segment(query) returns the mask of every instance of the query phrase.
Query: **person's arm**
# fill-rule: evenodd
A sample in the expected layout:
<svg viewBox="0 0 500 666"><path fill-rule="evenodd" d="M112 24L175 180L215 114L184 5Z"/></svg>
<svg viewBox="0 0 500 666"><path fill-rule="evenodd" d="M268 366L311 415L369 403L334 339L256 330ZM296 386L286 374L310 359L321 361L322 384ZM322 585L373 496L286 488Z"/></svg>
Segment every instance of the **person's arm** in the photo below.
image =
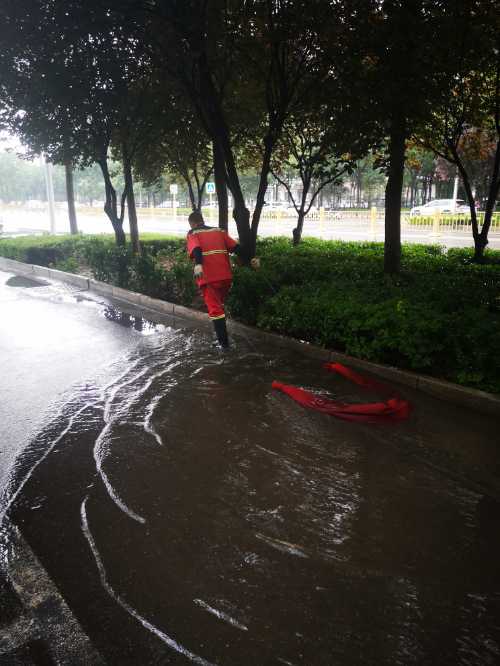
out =
<svg viewBox="0 0 500 666"><path fill-rule="evenodd" d="M195 263L194 270L194 274L195 278L201 278L203 275L203 259L202 250L197 237L193 234L188 234L187 241L187 248L189 257L193 259Z"/></svg>
<svg viewBox="0 0 500 666"><path fill-rule="evenodd" d="M225 238L226 246L229 252L236 254L239 258L243 260L247 259L247 255L243 247L237 242L228 235L225 231ZM258 269L260 266L260 261L258 257L253 257L250 261L250 266L254 269Z"/></svg>
<svg viewBox="0 0 500 666"><path fill-rule="evenodd" d="M202 252L201 247L197 246L195 247L194 247L191 253L191 257L195 260L195 264L202 264L203 262L203 256Z"/></svg>
<svg viewBox="0 0 500 666"><path fill-rule="evenodd" d="M242 246L238 243L233 247L233 249L228 251L233 253L241 259L245 259L245 254Z"/></svg>
<svg viewBox="0 0 500 666"><path fill-rule="evenodd" d="M229 236L229 234L224 230L224 239L226 247L229 253L234 253L239 258L243 260L247 257L244 249L239 243Z"/></svg>

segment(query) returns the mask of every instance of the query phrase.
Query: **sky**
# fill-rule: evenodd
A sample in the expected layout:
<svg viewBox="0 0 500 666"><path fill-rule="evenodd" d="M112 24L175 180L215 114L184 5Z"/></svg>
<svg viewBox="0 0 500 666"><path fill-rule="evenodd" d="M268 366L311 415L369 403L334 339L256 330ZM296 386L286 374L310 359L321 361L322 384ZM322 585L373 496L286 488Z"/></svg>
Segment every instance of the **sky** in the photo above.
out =
<svg viewBox="0 0 500 666"><path fill-rule="evenodd" d="M19 140L15 135L12 135L5 131L0 131L0 151L5 152L3 151L12 150L18 153L24 153L25 149Z"/></svg>

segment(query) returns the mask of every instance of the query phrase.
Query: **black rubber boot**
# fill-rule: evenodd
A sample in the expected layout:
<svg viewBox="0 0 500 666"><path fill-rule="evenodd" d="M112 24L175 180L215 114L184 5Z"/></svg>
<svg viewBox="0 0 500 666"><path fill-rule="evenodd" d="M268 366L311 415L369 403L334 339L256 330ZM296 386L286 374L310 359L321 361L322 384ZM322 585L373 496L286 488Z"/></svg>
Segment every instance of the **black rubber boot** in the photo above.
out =
<svg viewBox="0 0 500 666"><path fill-rule="evenodd" d="M229 343L226 325L226 321L225 317L218 319L214 319L213 322L214 327L218 342L221 348L229 348Z"/></svg>

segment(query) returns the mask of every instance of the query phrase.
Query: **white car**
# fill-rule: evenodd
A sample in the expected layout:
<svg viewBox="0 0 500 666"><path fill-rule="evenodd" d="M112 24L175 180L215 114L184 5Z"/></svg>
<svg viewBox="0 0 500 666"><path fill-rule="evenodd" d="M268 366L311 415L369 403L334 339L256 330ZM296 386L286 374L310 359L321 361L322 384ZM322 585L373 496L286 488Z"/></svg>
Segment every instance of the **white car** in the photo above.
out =
<svg viewBox="0 0 500 666"><path fill-rule="evenodd" d="M415 207L410 210L410 216L429 216L435 213L466 213L470 210L468 206L463 200L443 199L431 200L424 205Z"/></svg>

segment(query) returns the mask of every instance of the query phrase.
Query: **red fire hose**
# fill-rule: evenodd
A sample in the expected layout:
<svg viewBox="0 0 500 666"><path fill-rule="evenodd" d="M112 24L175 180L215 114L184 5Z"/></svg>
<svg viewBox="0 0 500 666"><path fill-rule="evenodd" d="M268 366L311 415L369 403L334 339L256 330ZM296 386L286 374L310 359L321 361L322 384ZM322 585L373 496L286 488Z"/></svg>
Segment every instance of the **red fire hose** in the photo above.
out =
<svg viewBox="0 0 500 666"><path fill-rule="evenodd" d="M298 403L308 408L331 415L344 420L373 423L404 420L409 416L410 404L396 395L392 395L384 401L360 404L348 404L321 397L303 389L273 380L272 388L279 390L288 395ZM328 363L324 366L328 371L336 372L357 384L365 388L374 390L391 395L392 391L388 386L357 373L339 363Z"/></svg>

